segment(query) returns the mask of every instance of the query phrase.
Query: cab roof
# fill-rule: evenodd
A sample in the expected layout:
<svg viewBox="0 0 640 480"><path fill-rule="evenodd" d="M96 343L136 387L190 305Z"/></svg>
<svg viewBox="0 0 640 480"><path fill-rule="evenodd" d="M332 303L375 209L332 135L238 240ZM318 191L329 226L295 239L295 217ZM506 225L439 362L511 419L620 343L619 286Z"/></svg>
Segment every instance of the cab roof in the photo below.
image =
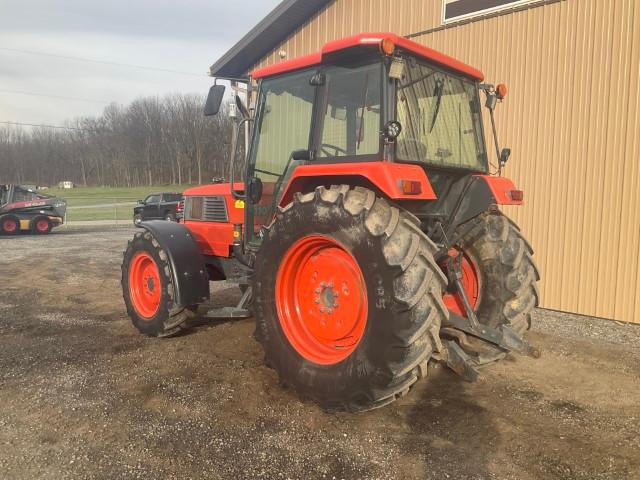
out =
<svg viewBox="0 0 640 480"><path fill-rule="evenodd" d="M356 47L364 47L368 46L378 48L384 39L392 40L397 49L411 53L419 57L466 76L477 81L481 81L485 78L482 72L470 66L451 57L411 40L392 33L362 33L342 39L328 42L317 52L257 69L252 72L251 76L255 79L259 79L297 70L321 64L325 61L330 54Z"/></svg>

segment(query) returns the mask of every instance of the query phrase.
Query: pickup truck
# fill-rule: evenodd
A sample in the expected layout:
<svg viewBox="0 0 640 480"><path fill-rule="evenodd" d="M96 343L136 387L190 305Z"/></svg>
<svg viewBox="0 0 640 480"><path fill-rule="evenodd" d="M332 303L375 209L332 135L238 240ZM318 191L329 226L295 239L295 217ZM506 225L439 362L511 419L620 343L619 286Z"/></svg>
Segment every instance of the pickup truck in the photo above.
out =
<svg viewBox="0 0 640 480"><path fill-rule="evenodd" d="M136 225L145 220L158 219L162 219L175 222L182 217L184 205L181 193L174 193L162 192L160 193L153 193L149 195L143 200L138 200L138 204L134 208L133 222Z"/></svg>

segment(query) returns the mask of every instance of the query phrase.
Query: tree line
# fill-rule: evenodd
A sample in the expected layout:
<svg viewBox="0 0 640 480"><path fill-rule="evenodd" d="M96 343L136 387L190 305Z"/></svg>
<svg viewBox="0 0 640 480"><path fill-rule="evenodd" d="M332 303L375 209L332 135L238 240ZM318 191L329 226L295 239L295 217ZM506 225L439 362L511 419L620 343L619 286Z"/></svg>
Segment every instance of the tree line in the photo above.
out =
<svg viewBox="0 0 640 480"><path fill-rule="evenodd" d="M140 98L125 106L114 103L107 106L99 117L81 117L65 123L67 130L36 127L29 129L13 125L0 128L0 183L14 183L52 186L63 180L69 180L80 185L98 185L122 187L166 184L207 183L214 177L228 177L232 121L225 112L209 118L203 115L204 97L196 94L176 94L163 97L148 97Z"/></svg>

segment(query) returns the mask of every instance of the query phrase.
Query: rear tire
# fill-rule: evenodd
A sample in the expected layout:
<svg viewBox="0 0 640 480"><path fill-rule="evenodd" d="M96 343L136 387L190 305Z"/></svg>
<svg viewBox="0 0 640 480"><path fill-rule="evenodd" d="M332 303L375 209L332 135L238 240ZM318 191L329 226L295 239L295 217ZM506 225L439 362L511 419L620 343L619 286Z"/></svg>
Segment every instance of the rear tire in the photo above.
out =
<svg viewBox="0 0 640 480"><path fill-rule="evenodd" d="M517 225L498 210L487 212L459 227L459 231L462 235L456 246L475 264L479 277L480 291L475 310L480 323L494 327L506 325L522 335L530 328L533 309L539 305L539 295L536 282L541 278L532 257L533 250L521 233ZM492 347L493 351L501 354L492 359L488 357L485 363L502 358L505 353L496 347Z"/></svg>
<svg viewBox="0 0 640 480"><path fill-rule="evenodd" d="M0 234L7 235L17 235L20 231L20 222L18 218L13 215L6 215L1 217L0 218Z"/></svg>
<svg viewBox="0 0 640 480"><path fill-rule="evenodd" d="M253 289L257 339L264 346L266 363L278 372L282 384L290 386L303 398L310 398L326 409L360 411L381 407L406 394L414 383L426 374L427 364L433 353L441 350L439 328L448 313L441 300L446 279L432 257L437 247L420 229L416 217L393 206L368 189L342 186L318 187L314 192L295 195L293 202L278 211L272 224L264 230L263 243L257 255ZM308 332L321 330L322 334L307 341L308 350L302 350L290 332L291 315L279 314L292 311L282 307L283 297L295 299L309 308L298 315ZM298 261L288 264L286 259L301 245L325 242L329 245L328 253L311 254L304 262L309 262L323 254L330 267L328 271L321 266L300 267ZM329 287L333 290L334 279L340 296L335 295L335 314L327 322L337 322L338 327L319 325L313 320L321 315L312 310ZM350 265L349 258L353 259L354 270L360 271L364 293L349 296L348 284L358 284L358 275L332 276L332 266ZM360 310L361 303L366 314L364 327L356 322L349 334L327 341L331 329L340 330L340 325L350 323ZM283 282L289 267L301 273L288 288ZM324 342L325 349L313 361L314 341ZM314 299L308 299L306 287L319 295ZM350 349L346 357L340 353L340 349ZM324 278L323 286L313 289ZM302 275L316 270L311 276Z"/></svg>
<svg viewBox="0 0 640 480"><path fill-rule="evenodd" d="M141 333L156 337L166 337L176 335L188 328L188 320L195 316L196 306L182 306L174 304L174 288L171 268L167 255L149 231L135 233L134 239L129 242L123 258L121 283L123 290L123 296L126 307L133 324Z"/></svg>
<svg viewBox="0 0 640 480"><path fill-rule="evenodd" d="M164 217L165 221L174 222L176 221L176 215L170 212L166 212Z"/></svg>

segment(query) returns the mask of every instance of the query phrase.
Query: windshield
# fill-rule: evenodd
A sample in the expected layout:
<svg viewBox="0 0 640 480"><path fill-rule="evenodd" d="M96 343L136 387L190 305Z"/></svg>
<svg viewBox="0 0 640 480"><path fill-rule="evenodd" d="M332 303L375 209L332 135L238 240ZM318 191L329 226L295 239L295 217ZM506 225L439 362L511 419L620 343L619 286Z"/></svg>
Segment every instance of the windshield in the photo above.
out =
<svg viewBox="0 0 640 480"><path fill-rule="evenodd" d="M481 123L481 117L478 94L475 84L470 81L409 59L406 63L403 76L398 85L397 104L397 118L402 126L402 131L397 140L397 156L399 160L424 162L436 166L462 168L480 171L487 171L487 161Z"/></svg>

